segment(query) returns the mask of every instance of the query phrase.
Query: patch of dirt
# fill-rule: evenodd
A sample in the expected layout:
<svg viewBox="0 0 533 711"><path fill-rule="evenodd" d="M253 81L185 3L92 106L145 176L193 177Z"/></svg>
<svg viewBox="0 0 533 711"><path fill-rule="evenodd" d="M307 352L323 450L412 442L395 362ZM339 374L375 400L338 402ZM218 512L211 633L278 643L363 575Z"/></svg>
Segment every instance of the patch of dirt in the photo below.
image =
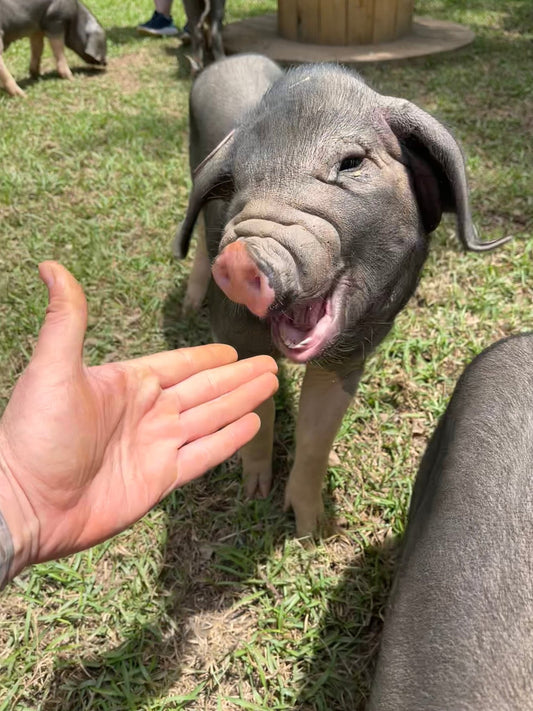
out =
<svg viewBox="0 0 533 711"><path fill-rule="evenodd" d="M213 611L194 614L186 621L184 652L180 660L183 665L183 673L196 675L199 670L206 670L211 673L217 670L220 666L221 661L233 651L244 640L251 637L253 631L257 629L257 616L251 613L253 609L246 609L238 606L225 610Z"/></svg>
<svg viewBox="0 0 533 711"><path fill-rule="evenodd" d="M107 71L102 83L107 86L112 86L118 89L124 94L134 94L142 88L143 84L141 78L141 73L145 66L152 61L147 48L141 48L133 53L129 53L110 60L107 67Z"/></svg>

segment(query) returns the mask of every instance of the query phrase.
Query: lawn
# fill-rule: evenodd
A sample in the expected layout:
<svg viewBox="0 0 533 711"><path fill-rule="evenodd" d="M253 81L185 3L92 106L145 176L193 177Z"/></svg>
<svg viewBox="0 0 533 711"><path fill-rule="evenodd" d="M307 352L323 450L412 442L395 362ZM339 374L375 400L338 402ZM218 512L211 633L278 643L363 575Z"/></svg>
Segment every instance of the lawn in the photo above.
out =
<svg viewBox="0 0 533 711"><path fill-rule="evenodd" d="M495 339L532 328L532 238L533 19L530 0L419 0L417 12L469 24L476 33L475 43L457 53L395 64L365 65L360 71L380 92L407 97L450 125L467 153L474 219L484 240L511 234L516 239L495 253L462 254L449 216L432 237L432 249L417 292L368 366L361 386L336 441L327 483L326 507L339 532L308 549L294 539L293 520L282 512L282 498L293 450L293 419L301 371L288 365L282 368L276 439L276 483L267 501L245 502L236 458L171 496L132 529L90 551L27 570L3 592L0 614L0 710L81 711L166 711L172 709L327 710L362 708L368 692L393 567L395 544L404 531L409 498L419 457L465 363ZM84 285L91 312L86 345L87 363L126 358L165 348L209 341L206 313L183 321L178 314L190 263L176 263L169 254L173 231L183 215L190 185L187 157L187 101L190 86L178 40L141 38L132 28L152 14L152 0L116 3L92 0L89 4L108 31L108 71L87 70L75 56L68 54L76 77L69 83L58 79L48 50L41 82L26 82L30 46L23 40L5 52L5 62L28 93L27 100L12 100L0 91L0 363L0 411L30 355L46 304L45 289L37 277L37 262L51 257L64 263ZM275 9L275 0L229 0L228 20ZM176 6L176 21L184 23L180 6Z"/></svg>

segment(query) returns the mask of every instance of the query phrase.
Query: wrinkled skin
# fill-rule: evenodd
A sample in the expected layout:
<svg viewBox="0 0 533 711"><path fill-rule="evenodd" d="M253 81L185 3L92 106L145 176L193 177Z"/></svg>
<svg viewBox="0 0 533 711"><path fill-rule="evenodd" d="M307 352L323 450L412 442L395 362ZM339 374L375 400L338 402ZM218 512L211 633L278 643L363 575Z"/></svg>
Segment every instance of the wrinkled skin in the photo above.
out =
<svg viewBox="0 0 533 711"><path fill-rule="evenodd" d="M533 333L502 340L479 355L463 373L450 402L426 450L415 483L402 554L386 616L379 658L368 711L494 711L531 710L533 706L533 549L531 543L533 532Z"/></svg>
<svg viewBox="0 0 533 711"><path fill-rule="evenodd" d="M316 530L322 511L320 492L330 446L361 375L364 360L387 334L397 313L412 295L428 250L430 232L437 226L445 209L457 212L458 236L467 248L485 249L496 245L479 244L471 221L463 157L454 139L437 121L409 102L379 95L354 74L331 65L302 66L278 77L267 90L253 88L258 76L274 72L268 59L243 57L220 63L202 74L191 94L191 140L202 147L190 154L205 159L196 170L187 215L176 237L177 251L185 254L193 225L203 207L206 219L207 248L215 283L209 286L209 305L215 337L236 347L241 357L255 353L277 353L307 366L296 433L296 459L288 484L286 504L295 510L298 535L306 535ZM267 493L270 476L264 472L271 449L257 437L257 449L249 458L262 463L249 475L246 452L243 458L245 489L250 495ZM251 110L237 106L231 117L231 96L242 94L242 78L234 78L240 62L254 65L254 74L245 87L255 104ZM217 101L225 105L226 119L217 134L212 118ZM208 73L219 67L210 86ZM201 143L207 133L211 140Z"/></svg>

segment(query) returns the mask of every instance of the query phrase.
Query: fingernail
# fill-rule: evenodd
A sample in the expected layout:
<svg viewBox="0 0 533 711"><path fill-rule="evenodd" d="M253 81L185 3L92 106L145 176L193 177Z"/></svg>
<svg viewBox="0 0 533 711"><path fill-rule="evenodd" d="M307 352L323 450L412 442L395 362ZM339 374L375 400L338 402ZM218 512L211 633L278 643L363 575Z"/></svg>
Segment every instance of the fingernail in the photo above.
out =
<svg viewBox="0 0 533 711"><path fill-rule="evenodd" d="M44 263L39 266L40 275L42 279L46 285L49 289L54 285L55 279L52 267L48 263Z"/></svg>

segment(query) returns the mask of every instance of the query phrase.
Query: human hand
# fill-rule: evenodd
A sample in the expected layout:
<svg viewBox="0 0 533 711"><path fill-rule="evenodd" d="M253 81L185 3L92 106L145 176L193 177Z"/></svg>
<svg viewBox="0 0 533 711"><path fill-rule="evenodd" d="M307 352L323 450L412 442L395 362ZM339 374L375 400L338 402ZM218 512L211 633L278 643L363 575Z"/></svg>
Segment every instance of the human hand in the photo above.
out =
<svg viewBox="0 0 533 711"><path fill-rule="evenodd" d="M120 532L142 516L172 490L197 477L233 454L256 434L261 423L252 410L277 390L276 363L266 355L238 362L236 351L227 345L210 345L165 352L124 362L88 367L82 361L83 344L87 321L87 304L81 287L66 269L53 261L40 264L40 274L49 291L49 305L33 356L17 384L0 422L0 509L13 538L14 554L10 578L28 564L55 558L87 548Z"/></svg>

